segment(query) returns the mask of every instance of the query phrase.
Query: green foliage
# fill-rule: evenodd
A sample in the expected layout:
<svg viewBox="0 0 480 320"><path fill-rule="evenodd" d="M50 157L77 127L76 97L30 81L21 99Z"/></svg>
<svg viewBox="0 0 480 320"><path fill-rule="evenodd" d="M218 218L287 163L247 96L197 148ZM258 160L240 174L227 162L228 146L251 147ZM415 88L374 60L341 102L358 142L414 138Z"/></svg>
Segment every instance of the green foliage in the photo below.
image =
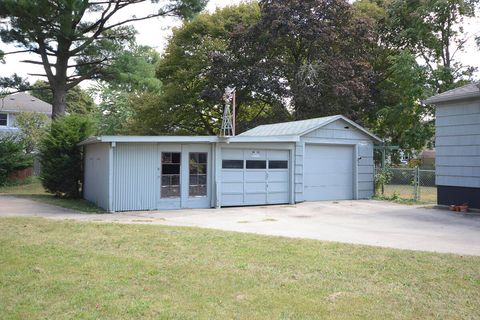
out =
<svg viewBox="0 0 480 320"><path fill-rule="evenodd" d="M150 96L154 93L158 93L161 88L161 81L155 77L155 66L158 62L159 58L159 54L152 48L145 46L139 46L133 45L130 49L122 51L112 65L108 68L108 81L101 81L90 88L90 92L100 101L96 115L98 126L98 134L125 134L136 132L138 125L131 125L133 115L136 108L140 109L146 105L138 105L134 100L142 100L141 96Z"/></svg>
<svg viewBox="0 0 480 320"><path fill-rule="evenodd" d="M394 0L385 4L387 16L383 29L383 40L391 46L400 49L407 49L423 60L428 67L430 74L429 80L437 92L441 92L457 87L457 81L463 79L469 79L472 75L474 68L463 64L455 59L455 54L464 49L467 39L461 24L465 17L475 17L475 10L478 0L430 0L414 1Z"/></svg>
<svg viewBox="0 0 480 320"><path fill-rule="evenodd" d="M236 87L246 86L248 90L263 99L283 106L284 110L290 111L295 119L301 119L342 113L354 119L358 119L369 98L371 69L365 48L372 42L371 27L368 20L356 15L348 1L300 0L285 0L283 1L260 1L260 19L253 27L238 30L232 37L232 41L226 54L217 56L212 72L212 78L223 79L224 83Z"/></svg>
<svg viewBox="0 0 480 320"><path fill-rule="evenodd" d="M116 57L112 63L107 69L103 79L107 82L110 89L132 93L132 92L145 91L158 92L161 87L161 81L155 77L155 67L160 59L160 55L154 48L132 44L130 48L122 50Z"/></svg>
<svg viewBox="0 0 480 320"><path fill-rule="evenodd" d="M88 117L74 114L62 117L52 122L50 129L44 134L40 143L40 161L42 165L42 169L40 178L45 189L49 192L59 196L71 198L76 198L80 197L81 182L83 177L82 153L77 144L91 135L94 131L94 125Z"/></svg>
<svg viewBox="0 0 480 320"><path fill-rule="evenodd" d="M389 67L384 71L389 76L379 83L376 88L381 92L376 98L376 102L381 108L372 117L369 122L375 132L388 140L393 144L398 144L402 150L420 150L430 143L434 133L433 112L432 107L426 107L421 104L422 99L425 99L428 95L428 91L424 88L427 81L427 73L426 69L418 64L414 56L406 51L402 51L395 55L391 55L388 59Z"/></svg>
<svg viewBox="0 0 480 320"><path fill-rule="evenodd" d="M46 115L42 113L34 112L22 112L17 115L15 119L16 125L21 130L19 134L24 143L26 152L31 153L37 150L40 140L45 129L50 123L50 118Z"/></svg>
<svg viewBox="0 0 480 320"><path fill-rule="evenodd" d="M97 135L112 135L124 133L129 131L128 124L133 114L131 99L132 93L120 90L113 89L111 86L105 83L100 83L89 89L95 92L100 101L96 114L97 122Z"/></svg>
<svg viewBox="0 0 480 320"><path fill-rule="evenodd" d="M387 168L380 168L375 174L375 186L376 194L379 194L378 190L379 191L381 187L391 182L393 175L392 171Z"/></svg>
<svg viewBox="0 0 480 320"><path fill-rule="evenodd" d="M259 6L254 3L228 7L218 10L214 14L203 13L174 31L165 53L159 61L156 74L162 83L162 91L160 95L148 94L135 97L135 115L132 129L141 134L218 134L223 108L222 95L226 85L218 78L209 76L215 56L223 53L228 49L231 37L236 30L249 27L259 20ZM252 91L237 86L237 114L241 116L237 120L237 126L240 131L253 125L264 117L271 117L275 116L270 105L259 100L252 100Z"/></svg>
<svg viewBox="0 0 480 320"><path fill-rule="evenodd" d="M79 87L75 87L67 92L66 97L66 112L69 113L85 114L89 114L95 110L96 105L91 96L84 90ZM32 89L29 93L41 100L51 104L53 103L53 95L50 88L48 83L42 80L38 80L32 85Z"/></svg>
<svg viewBox="0 0 480 320"><path fill-rule="evenodd" d="M5 185L8 181L8 177L10 173L16 170L20 170L25 169L33 165L33 158L25 152L25 146L22 140L16 135L9 135L5 134L0 136L0 186Z"/></svg>

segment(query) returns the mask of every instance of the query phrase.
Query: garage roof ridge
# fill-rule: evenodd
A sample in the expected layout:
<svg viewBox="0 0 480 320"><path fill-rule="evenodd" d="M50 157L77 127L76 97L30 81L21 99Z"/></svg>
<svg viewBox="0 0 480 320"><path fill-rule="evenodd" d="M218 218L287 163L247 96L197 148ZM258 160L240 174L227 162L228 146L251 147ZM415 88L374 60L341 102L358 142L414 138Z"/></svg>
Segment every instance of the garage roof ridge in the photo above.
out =
<svg viewBox="0 0 480 320"><path fill-rule="evenodd" d="M378 142L382 142L382 139L348 118L342 115L334 115L331 116L295 121L264 125L258 126L239 135L244 137L248 136L252 137L259 136L302 136L340 119L371 137Z"/></svg>

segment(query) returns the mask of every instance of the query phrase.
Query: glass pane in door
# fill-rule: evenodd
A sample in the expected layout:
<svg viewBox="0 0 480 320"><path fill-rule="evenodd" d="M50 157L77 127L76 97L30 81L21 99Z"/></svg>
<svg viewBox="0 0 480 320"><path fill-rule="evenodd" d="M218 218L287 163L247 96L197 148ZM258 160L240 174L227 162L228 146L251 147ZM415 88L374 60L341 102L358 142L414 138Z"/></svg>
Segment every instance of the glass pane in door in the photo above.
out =
<svg viewBox="0 0 480 320"><path fill-rule="evenodd" d="M202 197L207 196L207 161L208 155L205 153L191 152L193 153L189 153L189 197Z"/></svg>
<svg viewBox="0 0 480 320"><path fill-rule="evenodd" d="M180 176L181 154L177 152L162 152L161 175L161 198L175 198L180 197Z"/></svg>

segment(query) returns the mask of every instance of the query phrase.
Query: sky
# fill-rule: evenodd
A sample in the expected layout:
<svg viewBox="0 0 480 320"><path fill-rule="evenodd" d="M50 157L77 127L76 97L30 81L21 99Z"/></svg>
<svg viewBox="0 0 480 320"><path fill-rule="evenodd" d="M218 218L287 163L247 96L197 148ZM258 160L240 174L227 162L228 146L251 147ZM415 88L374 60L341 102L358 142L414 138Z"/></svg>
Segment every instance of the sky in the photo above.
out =
<svg viewBox="0 0 480 320"><path fill-rule="evenodd" d="M151 46L161 53L165 47L172 32L172 27L177 27L181 25L181 21L168 18L158 18L137 22L132 25L138 30L137 39L138 44ZM476 35L480 35L480 18L465 20L464 27L465 36L469 39L464 52L459 52L455 58L465 64L474 66L479 69L475 76L478 80L480 77L480 50L476 47L474 39ZM28 73L44 73L42 67L36 65L21 63L21 60L30 59L36 59L35 55L23 54L7 56L5 64L0 64L0 76L7 76L16 73L23 77L27 77L30 81L34 82L38 77L28 76ZM120 19L129 17L133 10L136 16L141 16L155 11L156 5L149 3L132 5L133 6L117 18ZM220 8L225 6L242 2L242 0L210 0L206 9L212 13L216 8ZM7 51L16 50L11 46L6 46L0 42L0 49ZM83 86L89 85L86 82Z"/></svg>

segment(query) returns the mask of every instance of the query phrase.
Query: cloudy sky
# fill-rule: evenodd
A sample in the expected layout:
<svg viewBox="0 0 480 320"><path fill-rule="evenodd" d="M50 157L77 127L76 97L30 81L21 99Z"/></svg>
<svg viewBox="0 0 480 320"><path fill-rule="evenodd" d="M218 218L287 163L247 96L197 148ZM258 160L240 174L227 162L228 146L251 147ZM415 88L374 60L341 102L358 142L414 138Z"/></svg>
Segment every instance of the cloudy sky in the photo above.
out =
<svg viewBox="0 0 480 320"><path fill-rule="evenodd" d="M161 52L165 46L171 33L171 28L175 26L179 26L181 22L171 19L159 19L137 22L134 25L138 32L137 41L140 44L152 46ZM465 52L460 52L455 58L465 64L471 65L476 67L480 70L480 57L479 59L480 50L475 46L474 35L480 35L480 17L466 21L464 25L464 30L465 36L469 38L466 47ZM25 59L35 59L35 56L25 55L17 55L7 56L5 64L0 64L0 76L7 76L16 73L24 77L28 77L32 82L38 78L28 76L28 73L43 73L42 67L19 62ZM149 3L148 4L134 5L118 19L121 19L129 16L135 7L135 16L141 16L153 12L155 6ZM243 0L210 0L207 9L212 13L216 8L241 2ZM6 46L0 43L0 50L9 51L16 48L10 46ZM480 71L476 75L476 79L480 78Z"/></svg>

